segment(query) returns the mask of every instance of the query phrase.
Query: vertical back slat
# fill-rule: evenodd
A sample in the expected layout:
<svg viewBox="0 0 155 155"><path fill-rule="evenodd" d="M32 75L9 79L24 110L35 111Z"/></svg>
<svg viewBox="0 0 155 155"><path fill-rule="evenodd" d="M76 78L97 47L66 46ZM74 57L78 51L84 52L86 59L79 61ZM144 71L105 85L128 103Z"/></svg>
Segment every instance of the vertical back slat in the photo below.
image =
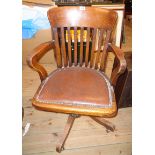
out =
<svg viewBox="0 0 155 155"><path fill-rule="evenodd" d="M94 54L96 41L96 35L97 31L96 27L93 31L92 43L91 56L90 64L90 68L92 68L94 64Z"/></svg>
<svg viewBox="0 0 155 155"><path fill-rule="evenodd" d="M87 32L86 43L86 47L85 60L85 66L87 67L88 66L88 62L89 50L90 36L90 28L87 28Z"/></svg>
<svg viewBox="0 0 155 155"><path fill-rule="evenodd" d="M80 31L80 66L84 65L83 64L83 39L84 27L82 27Z"/></svg>
<svg viewBox="0 0 155 155"><path fill-rule="evenodd" d="M102 29L101 28L99 32L101 33L99 35L98 48L96 55L95 68L96 69L98 69L99 56L100 56L101 47L103 39L103 34L104 30Z"/></svg>
<svg viewBox="0 0 155 155"><path fill-rule="evenodd" d="M69 62L69 66L72 66L72 60L71 47L71 40L70 27L67 27L68 37L68 52Z"/></svg>
<svg viewBox="0 0 155 155"><path fill-rule="evenodd" d="M84 47L84 31L85 31L84 27L81 27L80 30L80 38L78 38L78 32L77 27L74 27L74 35L72 39L71 29L72 28L68 27L67 26L67 31L64 30L66 30L64 27L60 27L62 28L53 28L53 32L55 41L56 53L55 52L56 57L57 65L60 69L64 63L64 67L67 67L69 61L69 66L72 66L73 60L71 59L74 59L74 64L76 67L79 61L81 67L82 65L83 67L83 63L85 63L85 67L88 67L89 61L89 56L90 56L90 67L91 68L95 67L95 69L100 69L101 71L105 71L107 55L107 51L108 43L110 38L111 32L111 30L107 30L95 28L91 29L90 27L87 27L86 39L86 50ZM78 56L78 53L78 41L80 41L80 52ZM74 53L72 53L72 40L73 40L74 49ZM66 31L66 36L68 33L68 37L65 36L65 33ZM72 58L73 55L71 54L74 54L74 58ZM90 44L90 39L91 41L91 47ZM84 52L84 48L85 50L85 55ZM105 31L105 35L103 35L104 33ZM67 44L68 42L68 46L66 46ZM68 49L66 52L66 48ZM100 64L100 68L99 68L99 64ZM88 52L90 52L91 49L91 53ZM89 55L90 54L91 54L91 56Z"/></svg>
<svg viewBox="0 0 155 155"><path fill-rule="evenodd" d="M77 36L77 27L74 27L74 64L76 67L77 63L77 39L78 41Z"/></svg>
<svg viewBox="0 0 155 155"><path fill-rule="evenodd" d="M64 27L61 27L61 50L63 51L61 51L64 61L64 66L67 67L68 63L66 52L65 41L65 36L64 38L65 33L64 32Z"/></svg>
<svg viewBox="0 0 155 155"><path fill-rule="evenodd" d="M111 31L107 30L106 35L106 40L105 38L104 46L102 54L101 62L100 65L101 63L100 68L101 71L105 71L105 69L106 65L105 67L107 56L107 50L109 39L110 39Z"/></svg>
<svg viewBox="0 0 155 155"><path fill-rule="evenodd" d="M56 28L53 29L54 31L55 44L56 50L56 55L57 67L60 68L62 67L62 63L61 54L59 42L58 35L58 29Z"/></svg>
<svg viewBox="0 0 155 155"><path fill-rule="evenodd" d="M54 29L52 27L51 30L52 40L55 40L54 31Z"/></svg>

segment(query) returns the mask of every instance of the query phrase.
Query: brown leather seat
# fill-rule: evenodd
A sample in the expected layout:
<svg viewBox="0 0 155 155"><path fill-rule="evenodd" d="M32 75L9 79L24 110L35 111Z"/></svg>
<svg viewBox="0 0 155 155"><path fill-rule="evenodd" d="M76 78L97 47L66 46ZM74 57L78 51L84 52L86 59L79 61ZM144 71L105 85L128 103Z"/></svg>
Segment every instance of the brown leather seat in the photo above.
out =
<svg viewBox="0 0 155 155"><path fill-rule="evenodd" d="M104 73L90 68L80 67L71 67L67 68L64 68L58 69L53 72L43 81L34 97L33 101L33 105L39 108L39 107L43 110L47 110L47 106L48 107L48 111L51 111L62 112L62 108L64 113L72 113L90 115L100 116L111 115L109 114L114 115L116 112L116 103L113 103L113 89L108 79ZM110 108L110 111L106 110Z"/></svg>

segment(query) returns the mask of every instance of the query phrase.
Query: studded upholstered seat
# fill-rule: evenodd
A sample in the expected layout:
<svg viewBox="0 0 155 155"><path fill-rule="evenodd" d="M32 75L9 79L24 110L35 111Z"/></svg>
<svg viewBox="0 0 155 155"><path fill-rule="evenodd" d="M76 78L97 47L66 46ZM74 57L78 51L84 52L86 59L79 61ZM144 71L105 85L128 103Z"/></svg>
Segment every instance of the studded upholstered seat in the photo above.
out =
<svg viewBox="0 0 155 155"><path fill-rule="evenodd" d="M97 72L96 70L88 68L78 67L70 67L68 68L58 69L53 72L43 81L34 97L33 101L33 105L39 108L41 106L42 110L46 110L47 105L48 107L48 111L61 111L62 107L66 109L67 110L63 110L64 113L72 113L90 115L100 116L109 115L114 115L116 112L116 107L115 102L111 102L114 100L113 97L113 89L108 79L105 74L99 71ZM106 112L105 109L108 109L106 108L112 109L114 109ZM82 110L83 107L86 110Z"/></svg>

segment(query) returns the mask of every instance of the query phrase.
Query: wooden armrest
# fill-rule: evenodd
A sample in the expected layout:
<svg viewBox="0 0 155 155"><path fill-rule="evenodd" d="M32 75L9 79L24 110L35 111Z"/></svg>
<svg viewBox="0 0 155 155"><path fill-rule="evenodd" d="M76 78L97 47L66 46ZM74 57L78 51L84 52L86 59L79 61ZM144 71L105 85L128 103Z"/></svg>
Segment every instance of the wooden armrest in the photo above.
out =
<svg viewBox="0 0 155 155"><path fill-rule="evenodd" d="M55 48L54 43L55 42L50 41L48 42L46 42L41 44L33 50L27 58L27 62L28 66L32 68L33 70L37 71L40 77L41 81L42 81L48 76L47 72L43 66L38 63L41 58L51 49L54 49Z"/></svg>
<svg viewBox="0 0 155 155"><path fill-rule="evenodd" d="M116 46L112 44L109 44L108 47L108 51L113 52L117 61L118 62L116 66L113 70L111 75L111 79L112 85L114 85L115 87L118 78L126 69L127 64L126 63L126 59L125 61L123 50Z"/></svg>

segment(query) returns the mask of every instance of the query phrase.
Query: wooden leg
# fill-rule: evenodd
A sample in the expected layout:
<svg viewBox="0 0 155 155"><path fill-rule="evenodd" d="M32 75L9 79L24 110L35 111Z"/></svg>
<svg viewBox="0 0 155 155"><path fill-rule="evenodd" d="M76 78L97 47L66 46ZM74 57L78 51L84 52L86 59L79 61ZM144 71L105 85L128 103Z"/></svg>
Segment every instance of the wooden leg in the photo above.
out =
<svg viewBox="0 0 155 155"><path fill-rule="evenodd" d="M64 148L64 145L67 138L69 134L75 119L76 118L79 116L71 114L68 116L68 119L65 127L64 132L62 136L62 138L61 136L59 142L56 147L56 151L60 153Z"/></svg>
<svg viewBox="0 0 155 155"><path fill-rule="evenodd" d="M92 117L94 116L90 117L98 123L104 126L106 129L112 131L113 133L115 129L115 125L108 121L103 118L99 117Z"/></svg>

